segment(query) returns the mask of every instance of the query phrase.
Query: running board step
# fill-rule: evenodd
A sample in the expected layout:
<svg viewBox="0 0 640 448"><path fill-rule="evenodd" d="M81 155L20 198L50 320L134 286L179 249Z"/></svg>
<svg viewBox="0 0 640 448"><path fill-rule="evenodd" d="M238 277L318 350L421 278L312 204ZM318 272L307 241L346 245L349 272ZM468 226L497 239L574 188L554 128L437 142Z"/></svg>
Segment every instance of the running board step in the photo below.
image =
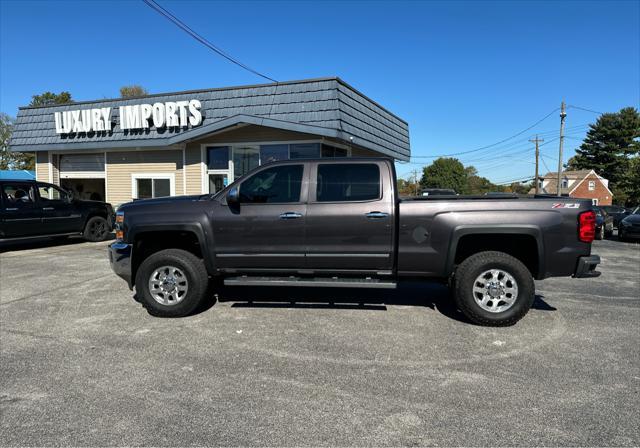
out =
<svg viewBox="0 0 640 448"><path fill-rule="evenodd" d="M393 289L397 286L396 282L374 278L360 278L316 277L312 278L302 277L277 277L255 276L241 276L237 277L229 277L224 279L224 284L228 286L281 286L304 287L333 287L356 288L368 288Z"/></svg>

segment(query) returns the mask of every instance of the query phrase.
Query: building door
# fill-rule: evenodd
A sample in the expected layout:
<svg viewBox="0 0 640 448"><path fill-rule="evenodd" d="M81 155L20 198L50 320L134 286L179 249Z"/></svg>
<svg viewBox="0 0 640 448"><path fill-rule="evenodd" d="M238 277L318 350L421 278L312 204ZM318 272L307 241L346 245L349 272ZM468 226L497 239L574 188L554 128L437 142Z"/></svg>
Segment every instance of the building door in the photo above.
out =
<svg viewBox="0 0 640 448"><path fill-rule="evenodd" d="M75 198L85 200L91 200L106 201L105 166L105 153L91 153L89 154L72 154L54 155L54 157L59 157L60 180L59 182L60 186L73 193Z"/></svg>
<svg viewBox="0 0 640 448"><path fill-rule="evenodd" d="M228 184L228 176L225 172L225 174L209 174L209 194L215 194L223 190Z"/></svg>

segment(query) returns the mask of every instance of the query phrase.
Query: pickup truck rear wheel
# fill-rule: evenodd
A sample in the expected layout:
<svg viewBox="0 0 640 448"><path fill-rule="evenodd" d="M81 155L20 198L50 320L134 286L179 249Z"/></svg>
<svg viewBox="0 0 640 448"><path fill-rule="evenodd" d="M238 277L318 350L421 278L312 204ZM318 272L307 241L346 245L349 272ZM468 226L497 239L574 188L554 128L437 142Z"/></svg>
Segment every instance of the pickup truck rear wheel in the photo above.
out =
<svg viewBox="0 0 640 448"><path fill-rule="evenodd" d="M454 300L459 310L468 318L475 323L487 326L507 326L512 325L526 315L534 301L535 295L535 288L532 276L527 267L519 260L503 252L491 251L476 253L464 260L458 267L455 274L454 289Z"/></svg>
<svg viewBox="0 0 640 448"><path fill-rule="evenodd" d="M209 281L208 274L202 260L191 253L180 249L166 249L153 254L143 261L137 271L135 284L138 297L150 314L161 317L179 317L189 315L199 306L206 297Z"/></svg>

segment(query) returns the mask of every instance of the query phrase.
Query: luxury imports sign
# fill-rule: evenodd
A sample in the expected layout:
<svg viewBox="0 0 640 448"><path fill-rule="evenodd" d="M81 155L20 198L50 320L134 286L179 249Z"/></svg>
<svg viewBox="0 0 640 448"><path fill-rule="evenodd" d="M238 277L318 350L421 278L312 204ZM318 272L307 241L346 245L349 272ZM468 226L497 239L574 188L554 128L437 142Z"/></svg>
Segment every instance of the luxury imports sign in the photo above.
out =
<svg viewBox="0 0 640 448"><path fill-rule="evenodd" d="M119 110L120 128L124 130L137 130L141 129L171 127L194 127L202 124L201 104L199 100L194 99L187 101L167 102L161 103L120 106ZM111 131L114 125L111 115L113 111L111 107L72 110L54 113L55 128L57 134L83 133Z"/></svg>

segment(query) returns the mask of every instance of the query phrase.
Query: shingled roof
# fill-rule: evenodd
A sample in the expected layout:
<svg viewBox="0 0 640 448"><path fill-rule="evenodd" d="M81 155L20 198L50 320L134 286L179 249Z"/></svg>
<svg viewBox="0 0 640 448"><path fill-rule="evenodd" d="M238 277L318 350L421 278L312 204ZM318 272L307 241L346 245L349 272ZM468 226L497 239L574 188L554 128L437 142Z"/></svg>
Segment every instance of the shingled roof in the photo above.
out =
<svg viewBox="0 0 640 448"><path fill-rule="evenodd" d="M123 99L108 99L53 106L20 108L10 143L11 151L77 150L159 146L170 145L196 139L210 133L220 131L240 123L245 123L284 129L340 139L400 160L409 160L410 152L408 124L404 121L338 78L315 79L246 86L178 92ZM118 124L107 135L77 134L55 134L54 112L71 110L106 107L112 107L112 119L119 123L118 106L155 102L182 101L196 98L202 102L203 125L183 130L161 129L150 128L139 132L123 131Z"/></svg>

